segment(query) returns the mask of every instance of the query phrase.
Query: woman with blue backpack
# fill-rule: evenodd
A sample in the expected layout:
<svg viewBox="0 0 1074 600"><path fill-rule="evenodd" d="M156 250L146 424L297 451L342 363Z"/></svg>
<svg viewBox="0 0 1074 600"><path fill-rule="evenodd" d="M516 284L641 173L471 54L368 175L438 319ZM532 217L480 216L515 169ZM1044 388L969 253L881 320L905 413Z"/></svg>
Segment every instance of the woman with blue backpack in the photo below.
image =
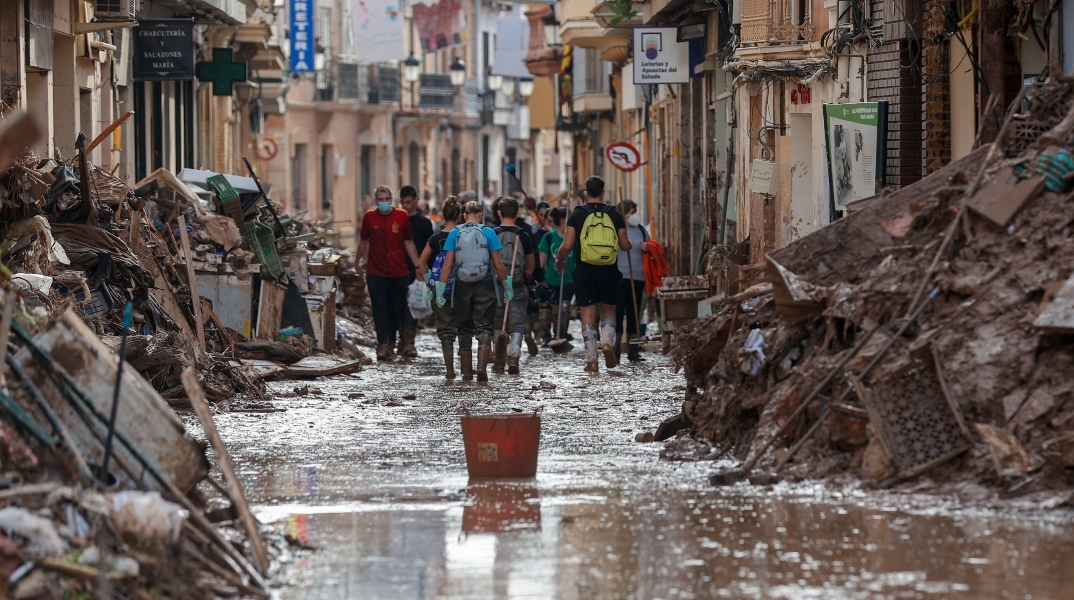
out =
<svg viewBox="0 0 1074 600"><path fill-rule="evenodd" d="M513 278L507 274L499 252L503 247L494 229L482 225L484 211L480 202L472 201L466 204L463 210L465 222L451 230L445 240L443 248L445 254L439 279L434 281L436 304L442 308L450 302L454 313L456 326L472 321L478 344L477 381L488 381L487 366L491 353L494 316L498 298L496 280L500 282L504 301L511 301L514 291ZM449 298L447 294L447 282L454 276L453 288ZM462 365L466 365L466 353L462 353Z"/></svg>
<svg viewBox="0 0 1074 600"><path fill-rule="evenodd" d="M454 309L449 305L441 306L433 302L433 310L436 332L441 341L446 369L446 378L450 380L456 377L454 366L454 341L459 338L460 365L464 378L473 379L472 360L472 331L461 330L455 320ZM441 208L443 228L429 239L426 246L419 259L418 274L425 279L431 292L435 293L435 282L439 282L446 254L442 248L449 234L458 224L462 215L462 209L457 197L449 196L444 202ZM455 278L450 273L444 293L450 295Z"/></svg>

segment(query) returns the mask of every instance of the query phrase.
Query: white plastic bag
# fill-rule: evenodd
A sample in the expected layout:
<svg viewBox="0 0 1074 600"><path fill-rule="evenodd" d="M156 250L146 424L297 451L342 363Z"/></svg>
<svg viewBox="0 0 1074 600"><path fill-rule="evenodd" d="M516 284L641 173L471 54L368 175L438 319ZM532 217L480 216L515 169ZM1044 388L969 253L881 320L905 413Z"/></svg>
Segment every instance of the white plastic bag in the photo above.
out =
<svg viewBox="0 0 1074 600"><path fill-rule="evenodd" d="M412 315L416 319L423 319L432 315L432 309L430 301L426 294L427 288L423 280L417 279L409 286L407 298L408 306Z"/></svg>

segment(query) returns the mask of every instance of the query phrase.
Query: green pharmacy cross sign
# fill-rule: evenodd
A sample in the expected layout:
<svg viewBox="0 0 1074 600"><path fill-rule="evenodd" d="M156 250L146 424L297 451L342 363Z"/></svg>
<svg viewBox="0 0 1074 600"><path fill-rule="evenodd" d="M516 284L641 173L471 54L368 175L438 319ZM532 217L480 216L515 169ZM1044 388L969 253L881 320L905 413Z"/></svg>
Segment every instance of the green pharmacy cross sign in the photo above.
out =
<svg viewBox="0 0 1074 600"><path fill-rule="evenodd" d="M213 59L209 62L199 62L197 66L197 78L201 81L213 82L213 96L231 96L233 89L233 84L237 82L245 82L247 78L247 64L243 62L234 62L233 57L233 52L231 48L213 48Z"/></svg>

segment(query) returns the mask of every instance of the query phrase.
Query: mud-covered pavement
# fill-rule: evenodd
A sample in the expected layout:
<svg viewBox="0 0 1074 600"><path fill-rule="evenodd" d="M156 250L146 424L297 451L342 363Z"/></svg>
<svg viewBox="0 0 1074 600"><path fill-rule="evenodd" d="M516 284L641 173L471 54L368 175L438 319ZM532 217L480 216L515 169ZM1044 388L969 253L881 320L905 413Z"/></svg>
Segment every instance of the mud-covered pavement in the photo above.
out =
<svg viewBox="0 0 1074 600"><path fill-rule="evenodd" d="M258 517L318 550L301 552L280 571L278 597L339 599L456 598L670 599L677 598L1069 598L1070 567L1074 562L1074 526L1063 512L960 507L933 497L895 496L807 484L714 489L705 482L712 464L659 461L660 444L636 444L634 434L652 429L680 405L682 379L662 357L647 352L644 366L625 365L594 377L583 373L579 349L566 357L554 357L545 348L537 358L525 357L521 376L492 376L491 384L444 383L434 336L418 336L422 358L408 364L374 365L359 374L309 382L309 395L293 394L308 382L273 383L275 413L221 413L215 420L232 453ZM457 407L463 404L478 412L543 409L539 474L534 481L467 482Z"/></svg>

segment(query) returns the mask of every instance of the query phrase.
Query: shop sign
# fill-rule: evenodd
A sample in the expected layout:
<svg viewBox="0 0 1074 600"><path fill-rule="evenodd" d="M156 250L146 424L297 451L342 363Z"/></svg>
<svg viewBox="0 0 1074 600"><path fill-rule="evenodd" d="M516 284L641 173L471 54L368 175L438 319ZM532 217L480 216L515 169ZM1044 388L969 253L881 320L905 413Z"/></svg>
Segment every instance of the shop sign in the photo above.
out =
<svg viewBox="0 0 1074 600"><path fill-rule="evenodd" d="M690 41L677 42L677 28L672 27L664 28L634 28L633 59L634 85L669 84L688 83L690 76Z"/></svg>
<svg viewBox="0 0 1074 600"><path fill-rule="evenodd" d="M193 19L155 19L153 20L139 20L138 26L133 29L133 57L132 61L133 79L137 81L190 81L195 79L195 48L193 32Z"/></svg>

